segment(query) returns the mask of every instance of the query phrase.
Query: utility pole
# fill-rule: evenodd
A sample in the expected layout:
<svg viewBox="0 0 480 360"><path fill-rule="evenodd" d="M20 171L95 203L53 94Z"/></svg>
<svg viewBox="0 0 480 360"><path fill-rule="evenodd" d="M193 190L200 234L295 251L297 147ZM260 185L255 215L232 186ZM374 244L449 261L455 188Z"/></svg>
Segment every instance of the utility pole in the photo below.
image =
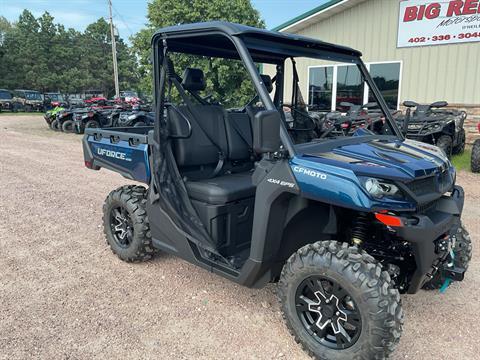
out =
<svg viewBox="0 0 480 360"><path fill-rule="evenodd" d="M112 11L112 4L111 0L108 0L109 8L110 22L111 38L112 44L113 66L114 75L115 89L115 93L116 97L120 96L119 90L118 69L117 57L116 46L116 41L113 22Z"/></svg>

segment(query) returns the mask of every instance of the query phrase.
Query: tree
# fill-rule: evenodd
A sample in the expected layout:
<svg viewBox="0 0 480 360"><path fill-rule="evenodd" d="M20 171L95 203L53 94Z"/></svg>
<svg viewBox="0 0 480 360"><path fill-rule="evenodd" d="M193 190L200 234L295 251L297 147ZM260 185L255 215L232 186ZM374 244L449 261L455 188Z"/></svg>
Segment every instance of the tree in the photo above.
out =
<svg viewBox="0 0 480 360"><path fill-rule="evenodd" d="M11 24L4 18L0 17L0 71L0 86L12 89L19 88L35 89L43 92L56 91L74 93L89 89L99 89L108 95L113 95L114 87L110 29L108 23L102 18L87 27L83 33L70 29L66 29L63 25L55 23L53 18L47 11L37 19L28 10L24 10L20 16L17 23ZM122 89L136 89L139 79L135 55L122 39L118 39L117 54L119 61L119 78Z"/></svg>
<svg viewBox="0 0 480 360"><path fill-rule="evenodd" d="M150 41L155 30L162 27L180 24L220 20L244 24L256 27L264 28L264 23L260 18L258 11L253 8L249 0L154 0L148 4L148 23L147 28L142 30L132 38L133 47L140 60L141 85L144 91L152 92L152 80L150 58L151 58ZM228 105L236 103L246 102L252 95L253 90L248 78L242 63L220 59L205 59L185 55L177 56L173 58L177 71L183 70L186 66L203 68L207 81L207 90L215 97L222 100Z"/></svg>

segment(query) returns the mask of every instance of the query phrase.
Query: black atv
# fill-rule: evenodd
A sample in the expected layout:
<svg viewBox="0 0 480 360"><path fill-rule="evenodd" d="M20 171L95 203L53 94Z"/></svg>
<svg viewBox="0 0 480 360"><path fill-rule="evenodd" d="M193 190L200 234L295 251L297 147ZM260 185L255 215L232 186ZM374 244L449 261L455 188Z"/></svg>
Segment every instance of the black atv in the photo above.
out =
<svg viewBox="0 0 480 360"><path fill-rule="evenodd" d="M459 154L464 152L466 136L463 126L467 116L466 112L453 109L441 109L449 105L446 101L440 101L426 105L422 105L412 101L406 101L402 104L407 108L405 115L396 117L396 121L400 123L407 138L435 145L442 149L449 158L454 154Z"/></svg>
<svg viewBox="0 0 480 360"><path fill-rule="evenodd" d="M90 107L92 108L87 108L80 112L77 112L73 118L73 132L80 134L84 133L85 129L90 128L98 128L109 127L111 114L119 110L113 108L109 108L105 109L98 107Z"/></svg>

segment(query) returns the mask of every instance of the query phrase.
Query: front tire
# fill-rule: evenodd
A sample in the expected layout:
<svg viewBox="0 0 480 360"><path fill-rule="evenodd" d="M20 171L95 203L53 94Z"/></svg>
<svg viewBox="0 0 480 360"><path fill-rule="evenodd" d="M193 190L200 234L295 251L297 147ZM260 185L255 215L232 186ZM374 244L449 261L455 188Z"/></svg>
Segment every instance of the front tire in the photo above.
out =
<svg viewBox="0 0 480 360"><path fill-rule="evenodd" d="M128 262L136 262L145 261L151 259L154 254L149 224L146 209L146 197L147 191L144 187L130 185L118 188L110 193L105 201L103 208L103 219L104 231L107 243L115 254L122 260Z"/></svg>
<svg viewBox="0 0 480 360"><path fill-rule="evenodd" d="M460 225L454 227L450 233L450 236L455 237L455 247L453 248L454 254L454 264L455 266L467 269L472 256L472 245L470 236L468 232L460 222ZM433 277L433 278L423 285L423 289L428 290L433 290L440 289L445 282L446 278L442 276L440 272L437 271Z"/></svg>
<svg viewBox="0 0 480 360"><path fill-rule="evenodd" d="M474 143L472 148L471 159L471 171L474 173L479 173L480 171L480 139L476 139Z"/></svg>
<svg viewBox="0 0 480 360"><path fill-rule="evenodd" d="M447 157L450 159L452 154L452 139L451 137L446 135L443 135L439 137L436 143L436 146L443 150Z"/></svg>
<svg viewBox="0 0 480 360"><path fill-rule="evenodd" d="M466 138L466 134L464 129L461 129L458 135L459 142L458 143L453 149L452 151L454 155L461 154L464 152L465 148Z"/></svg>
<svg viewBox="0 0 480 360"><path fill-rule="evenodd" d="M100 127L99 123L95 120L90 120L86 122L85 127L86 128L98 128Z"/></svg>
<svg viewBox="0 0 480 360"><path fill-rule="evenodd" d="M304 246L290 257L283 268L278 286L278 295L284 318L291 333L309 354L317 359L374 359L387 357L394 349L399 341L403 326L403 312L398 290L393 288L393 283L388 273L384 271L374 258L364 251L346 244L333 241L324 241Z"/></svg>
<svg viewBox="0 0 480 360"><path fill-rule="evenodd" d="M73 133L74 131L74 122L71 120L66 120L62 125L62 131L66 133Z"/></svg>

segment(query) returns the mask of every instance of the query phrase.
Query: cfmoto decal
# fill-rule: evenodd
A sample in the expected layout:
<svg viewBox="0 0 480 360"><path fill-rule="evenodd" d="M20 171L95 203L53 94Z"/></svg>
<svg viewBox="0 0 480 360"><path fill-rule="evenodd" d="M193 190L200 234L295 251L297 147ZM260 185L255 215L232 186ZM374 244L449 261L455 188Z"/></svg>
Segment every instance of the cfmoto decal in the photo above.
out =
<svg viewBox="0 0 480 360"><path fill-rule="evenodd" d="M293 171L298 173L313 177L318 178L322 180L326 180L327 179L327 175L324 173L313 170L299 166L294 166L293 169Z"/></svg>

